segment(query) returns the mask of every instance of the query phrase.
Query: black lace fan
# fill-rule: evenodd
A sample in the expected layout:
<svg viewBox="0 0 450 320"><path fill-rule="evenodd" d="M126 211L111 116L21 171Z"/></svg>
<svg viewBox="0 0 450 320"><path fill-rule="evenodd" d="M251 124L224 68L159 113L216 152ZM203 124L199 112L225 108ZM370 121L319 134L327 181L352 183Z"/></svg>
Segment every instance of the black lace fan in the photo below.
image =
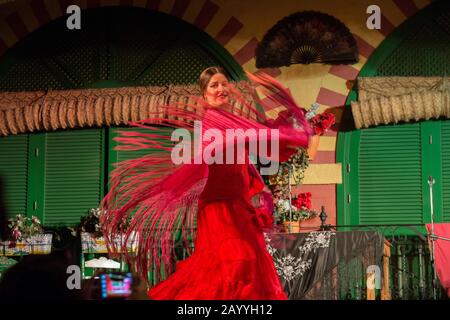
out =
<svg viewBox="0 0 450 320"><path fill-rule="evenodd" d="M349 30L344 24L334 17L320 12L312 11L304 11L295 13L277 22L266 34L256 51L256 68L265 68L287 66L294 64L308 64L313 63L336 64L355 64L358 60L358 55L356 42Z"/></svg>

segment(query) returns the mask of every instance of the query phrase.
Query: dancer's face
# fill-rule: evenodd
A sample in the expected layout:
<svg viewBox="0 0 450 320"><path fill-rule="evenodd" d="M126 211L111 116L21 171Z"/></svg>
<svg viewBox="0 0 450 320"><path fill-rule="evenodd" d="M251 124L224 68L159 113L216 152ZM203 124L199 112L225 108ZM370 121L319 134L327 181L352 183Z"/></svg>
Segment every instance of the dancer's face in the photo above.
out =
<svg viewBox="0 0 450 320"><path fill-rule="evenodd" d="M210 79L208 83L205 91L204 96L206 100L210 105L215 107L219 107L228 103L229 101L229 81L222 73L218 73L213 75Z"/></svg>

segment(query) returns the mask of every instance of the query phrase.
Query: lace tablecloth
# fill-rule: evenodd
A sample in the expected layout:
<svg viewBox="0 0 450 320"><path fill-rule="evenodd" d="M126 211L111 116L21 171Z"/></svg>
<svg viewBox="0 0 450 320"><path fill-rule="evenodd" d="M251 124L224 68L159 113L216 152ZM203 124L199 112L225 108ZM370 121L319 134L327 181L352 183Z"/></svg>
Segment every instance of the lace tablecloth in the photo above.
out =
<svg viewBox="0 0 450 320"><path fill-rule="evenodd" d="M384 238L381 234L374 232L355 231L349 232L321 231L322 232L299 233L265 233L266 245L273 258L278 274L289 299L343 299L360 294L363 299L367 268L376 269L382 271L382 261Z"/></svg>

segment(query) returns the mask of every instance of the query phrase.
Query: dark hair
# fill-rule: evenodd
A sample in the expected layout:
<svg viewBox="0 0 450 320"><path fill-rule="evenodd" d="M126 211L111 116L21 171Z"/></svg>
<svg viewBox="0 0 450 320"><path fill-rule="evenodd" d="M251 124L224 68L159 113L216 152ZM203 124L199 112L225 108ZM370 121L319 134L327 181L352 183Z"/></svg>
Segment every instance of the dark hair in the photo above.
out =
<svg viewBox="0 0 450 320"><path fill-rule="evenodd" d="M224 75L227 79L229 79L228 75L222 67L218 67L214 66L215 67L210 67L202 71L199 78L199 84L201 91L202 95L206 90L207 86L212 76L219 73Z"/></svg>

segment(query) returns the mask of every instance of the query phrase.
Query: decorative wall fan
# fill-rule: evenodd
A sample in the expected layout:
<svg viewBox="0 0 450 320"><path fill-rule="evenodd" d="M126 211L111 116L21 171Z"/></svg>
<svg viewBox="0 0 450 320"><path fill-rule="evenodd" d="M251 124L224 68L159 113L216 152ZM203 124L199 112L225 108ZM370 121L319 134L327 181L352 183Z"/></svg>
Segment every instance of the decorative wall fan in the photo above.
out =
<svg viewBox="0 0 450 320"><path fill-rule="evenodd" d="M288 66L292 64L308 64L313 63L336 64L355 64L358 60L358 54L356 42L349 30L343 23L334 17L320 12L312 11L298 12L284 18L278 22L267 32L262 41L256 50L256 68Z"/></svg>

